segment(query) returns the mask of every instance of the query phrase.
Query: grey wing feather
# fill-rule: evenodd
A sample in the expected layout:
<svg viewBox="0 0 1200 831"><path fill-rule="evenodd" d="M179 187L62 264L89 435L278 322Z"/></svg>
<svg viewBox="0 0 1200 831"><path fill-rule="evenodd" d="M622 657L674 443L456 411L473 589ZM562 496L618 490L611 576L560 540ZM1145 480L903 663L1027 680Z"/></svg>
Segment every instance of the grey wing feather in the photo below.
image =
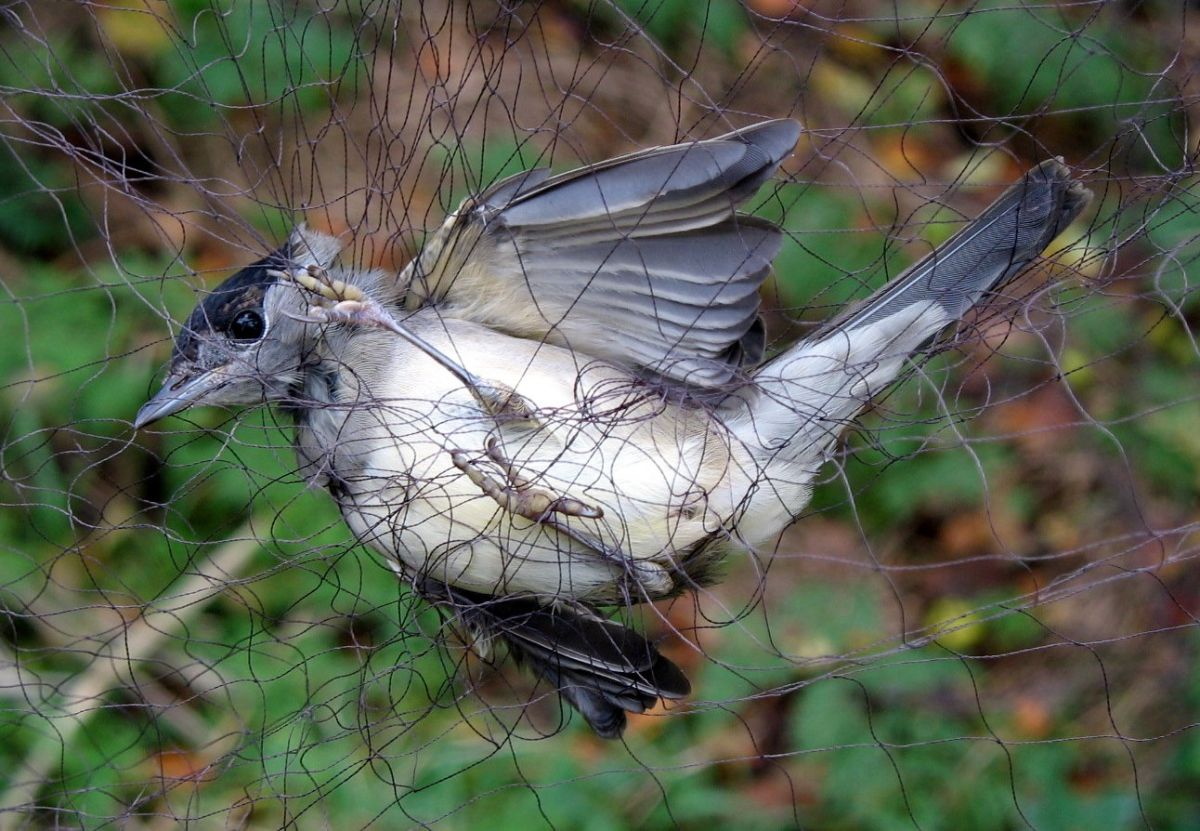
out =
<svg viewBox="0 0 1200 831"><path fill-rule="evenodd" d="M454 314L519 336L547 339L591 355L641 367L664 377L707 388L729 382L743 364L760 360L764 345L757 292L781 243L781 232L769 222L736 214L736 208L770 178L798 140L799 124L774 120L714 139L654 149L549 178L539 170L503 181L462 206L403 275L409 308L433 302L451 307Z"/></svg>

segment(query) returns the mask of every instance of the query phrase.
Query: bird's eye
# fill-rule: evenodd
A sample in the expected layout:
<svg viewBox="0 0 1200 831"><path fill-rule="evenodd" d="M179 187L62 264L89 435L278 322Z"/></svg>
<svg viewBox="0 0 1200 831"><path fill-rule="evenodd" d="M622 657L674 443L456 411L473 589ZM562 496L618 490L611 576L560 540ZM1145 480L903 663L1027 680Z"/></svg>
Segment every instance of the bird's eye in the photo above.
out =
<svg viewBox="0 0 1200 831"><path fill-rule="evenodd" d="M265 321L260 313L250 310L239 312L228 327L228 334L234 340L252 342L261 338L265 330Z"/></svg>

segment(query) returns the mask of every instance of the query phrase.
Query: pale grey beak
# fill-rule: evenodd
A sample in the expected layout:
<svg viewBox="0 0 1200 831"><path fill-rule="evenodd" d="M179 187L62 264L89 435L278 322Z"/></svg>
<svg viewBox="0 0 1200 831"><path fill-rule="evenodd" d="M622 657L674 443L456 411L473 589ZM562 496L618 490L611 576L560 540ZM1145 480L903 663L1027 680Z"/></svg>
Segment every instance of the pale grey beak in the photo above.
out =
<svg viewBox="0 0 1200 831"><path fill-rule="evenodd" d="M172 373L166 378L162 387L155 395L140 408L133 422L134 430L140 429L151 423L188 408L228 382L227 374L219 367L188 377Z"/></svg>

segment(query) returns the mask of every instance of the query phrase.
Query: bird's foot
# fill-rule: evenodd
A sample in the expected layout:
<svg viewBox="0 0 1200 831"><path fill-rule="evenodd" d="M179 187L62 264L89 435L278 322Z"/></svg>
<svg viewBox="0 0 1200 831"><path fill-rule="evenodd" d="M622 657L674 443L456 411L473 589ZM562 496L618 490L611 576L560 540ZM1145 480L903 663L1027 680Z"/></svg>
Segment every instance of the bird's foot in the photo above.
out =
<svg viewBox="0 0 1200 831"><path fill-rule="evenodd" d="M605 515L600 507L569 496L558 495L544 488L536 487L518 471L515 464L505 456L498 440L493 437L486 444L487 459L502 472L501 478L491 475L465 450L451 450L452 461L482 492L493 499L503 510L547 527L585 547L611 564L622 576L618 584L630 602L666 596L674 590L674 582L670 572L658 563L632 557L619 547L607 544L597 535L567 523L566 518L601 519Z"/></svg>
<svg viewBox="0 0 1200 831"><path fill-rule="evenodd" d="M603 518L603 510L571 497L557 495L546 489L536 487L518 472L514 463L505 456L498 440L494 437L488 440L486 448L487 456L503 472L503 481L487 473L465 450L451 450L452 461L472 482L508 512L536 522L558 525L553 519L554 514L592 519Z"/></svg>
<svg viewBox="0 0 1200 831"><path fill-rule="evenodd" d="M294 268L289 270L275 269L267 271L268 276L280 279L290 280L306 290L315 294L334 305L342 303L370 303L368 296L358 287L332 277L326 268L314 264L301 268Z"/></svg>
<svg viewBox="0 0 1200 831"><path fill-rule="evenodd" d="M529 401L504 384L479 378L397 321L388 309L354 285L332 278L325 268L311 265L303 269L289 271L273 270L271 276L290 280L317 296L317 302L309 306L306 316L292 316L303 322L319 324L339 324L380 328L398 335L420 349L462 381L483 410L499 420L537 422L536 409Z"/></svg>
<svg viewBox="0 0 1200 831"><path fill-rule="evenodd" d="M310 265L302 269L298 268L289 271L275 270L268 272L269 276L286 279L317 296L316 302L309 306L306 316L296 317L305 322L324 324L342 324L375 327L395 332L402 327L386 309L357 286L331 277L327 269L316 265Z"/></svg>

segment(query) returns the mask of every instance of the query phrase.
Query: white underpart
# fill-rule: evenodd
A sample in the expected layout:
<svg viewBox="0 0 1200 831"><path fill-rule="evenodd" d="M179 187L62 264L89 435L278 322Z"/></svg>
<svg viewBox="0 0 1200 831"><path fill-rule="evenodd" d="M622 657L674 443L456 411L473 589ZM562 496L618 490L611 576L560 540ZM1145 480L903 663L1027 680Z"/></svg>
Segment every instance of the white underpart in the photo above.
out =
<svg viewBox="0 0 1200 831"><path fill-rule="evenodd" d="M732 535L754 546L778 533L809 501L811 482L833 440L870 397L895 379L912 350L950 321L946 311L933 303L909 306L880 321L796 346L758 372L752 393L741 407L712 412L643 397L622 371L555 346L512 337L476 325L421 312L409 319L422 335L484 379L510 386L538 408L538 424L498 424L455 378L416 349L384 333L357 336L342 363L356 372L343 374L343 402L351 404L352 419L338 436L313 437L320 444L335 448L352 499L342 501L345 517L358 538L401 560L407 570L492 595L525 592L577 598L617 597L620 583L651 598L669 592L674 585L670 565L711 534ZM454 466L450 451L464 449L498 480L501 472L486 461L484 450L490 437L499 437L504 451L534 486L602 508L604 518L557 517L561 521L602 540L621 559L611 559L552 529L506 511Z"/></svg>
<svg viewBox="0 0 1200 831"><path fill-rule="evenodd" d="M751 449L761 465L760 475L739 526L744 541L753 544L770 538L806 506L811 495L811 484L838 436L868 401L894 381L915 349L953 320L944 307L932 301L912 304L891 315L867 325L837 331L817 341L799 343L758 371L754 378L757 395L731 426L736 436Z"/></svg>
<svg viewBox="0 0 1200 831"><path fill-rule="evenodd" d="M353 426L337 437L317 440L355 459L355 470L340 464L353 498L344 515L357 536L385 553L395 552L409 569L471 590L492 593L534 592L574 598L610 594L623 577L652 596L669 592L673 583L666 569L681 548L719 529L731 503L726 489L730 442L719 425L698 411L690 417L654 398L624 406L636 389L622 371L602 364L580 365L582 358L562 348L511 337L463 321L445 320L421 334L488 382L509 385L537 407L539 424L499 423L479 406L460 382L421 353L395 337L370 338L370 348L344 359L362 381L361 395L348 390L354 413ZM535 522L508 513L453 465L451 451L464 450L498 481L502 475L483 453L490 437L499 437L504 452L533 486L602 508L603 520L560 516L556 519L597 538L632 562L628 567Z"/></svg>

